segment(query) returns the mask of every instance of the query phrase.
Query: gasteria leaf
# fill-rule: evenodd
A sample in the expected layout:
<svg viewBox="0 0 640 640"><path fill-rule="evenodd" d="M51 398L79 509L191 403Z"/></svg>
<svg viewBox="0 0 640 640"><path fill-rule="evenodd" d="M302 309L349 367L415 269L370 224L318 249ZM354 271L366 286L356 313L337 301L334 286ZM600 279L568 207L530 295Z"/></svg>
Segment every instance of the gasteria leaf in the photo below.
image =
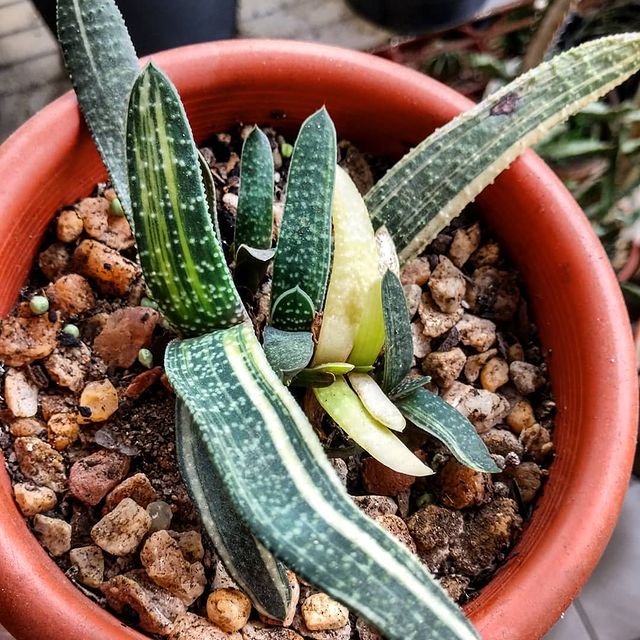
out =
<svg viewBox="0 0 640 640"><path fill-rule="evenodd" d="M363 199L349 175L341 168L337 166L332 205L332 214L334 237L333 261L317 348L314 357L314 364L347 360L353 349L358 328L365 318L370 322L372 316L381 315L380 305L367 306L367 302L375 301L375 291L379 292L381 275L378 270L378 259L373 228ZM374 353L370 365L376 359L382 347L383 337L369 348ZM367 337L370 343L372 338L370 333Z"/></svg>
<svg viewBox="0 0 640 640"><path fill-rule="evenodd" d="M448 447L458 461L469 467L482 472L494 473L499 471L486 446L469 420L439 397L425 389L419 388L396 400L396 405L405 416L409 420L416 426L439 439Z"/></svg>
<svg viewBox="0 0 640 640"><path fill-rule="evenodd" d="M289 384L293 378L309 364L313 355L314 345L312 334L308 332L286 332L267 326L263 333L263 347L268 361L273 370L277 373L284 384Z"/></svg>
<svg viewBox="0 0 640 640"><path fill-rule="evenodd" d="M302 577L344 603L373 624L390 640L470 640L478 637L463 615L405 547L361 513L343 489L300 407L272 371L250 326L240 325L230 329L170 344L166 354L166 371L177 393L188 407L201 431L204 453L222 480L240 515L265 546Z"/></svg>
<svg viewBox="0 0 640 640"><path fill-rule="evenodd" d="M374 418L367 410L360 399L343 378L339 376L330 387L312 389L321 406L349 437L384 465L397 472L415 476L425 476L433 473L430 468L425 465L385 426Z"/></svg>
<svg viewBox="0 0 640 640"><path fill-rule="evenodd" d="M185 404L178 399L176 406L176 438L178 463L191 497L197 509L204 528L229 573L251 600L258 612L278 620L285 620L291 600L291 589L285 567L264 548L251 533L238 514L214 466L210 464L200 432Z"/></svg>
<svg viewBox="0 0 640 640"><path fill-rule="evenodd" d="M187 335L230 326L243 321L246 314L234 286L210 218L196 147L179 96L168 78L152 65L148 65L135 82L131 95L127 120L127 139L126 144L132 212L139 256L146 282L154 299L171 324Z"/></svg>
<svg viewBox="0 0 640 640"><path fill-rule="evenodd" d="M395 431L403 431L406 425L406 421L400 412L370 375L363 373L350 373L348 377L349 382L367 411L376 420L388 428Z"/></svg>
<svg viewBox="0 0 640 640"><path fill-rule="evenodd" d="M431 381L431 376L417 376L415 377L408 377L406 378L389 392L389 398L394 401L412 392L417 389L422 387Z"/></svg>
<svg viewBox="0 0 640 640"><path fill-rule="evenodd" d="M139 71L138 59L120 12L113 0L57 0L57 29L65 63L87 125L109 173L111 180L126 213L130 213L130 202L125 154L125 129L126 107L131 88Z"/></svg>
<svg viewBox="0 0 640 640"><path fill-rule="evenodd" d="M410 370L413 356L413 341L411 331L410 320L403 288L397 276L388 270L383 277L382 288L382 304L384 317L385 337L385 353L383 375L383 389L389 392L399 385Z"/></svg>
<svg viewBox="0 0 640 640"><path fill-rule="evenodd" d="M256 249L270 249L272 244L273 226L273 204L274 168L272 151L268 138L258 127L254 127L244 143L241 156L239 193L236 220L235 241L236 251L242 245Z"/></svg>
<svg viewBox="0 0 640 640"><path fill-rule="evenodd" d="M542 139L552 127L614 88L640 68L640 34L621 34L590 41L558 56L521 76L431 135L396 164L373 188L365 198L375 227L385 225L395 241L402 262L417 255L450 221L528 147Z"/></svg>
<svg viewBox="0 0 640 640"><path fill-rule="evenodd" d="M272 295L272 304L270 321L273 326L286 327L285 331L295 332L298 331L308 331L315 317L316 309L313 301L305 291L298 284L293 288L283 293L273 301L273 292Z"/></svg>
<svg viewBox="0 0 640 640"><path fill-rule="evenodd" d="M208 163L202 153L198 150L198 158L200 169L202 176L206 202L208 211L214 227L215 232L219 242L222 242L217 214L216 195L215 185L212 173Z"/></svg>
<svg viewBox="0 0 640 640"><path fill-rule="evenodd" d="M296 141L289 170L285 205L274 263L271 324L282 330L309 330L316 312L321 310L324 299L331 258L331 208L336 162L336 139L335 128L325 108L321 108L304 122ZM307 297L290 297L287 301L289 306L301 304L300 313L294 308L291 313L285 313L285 308L275 309L276 304L286 292L294 291L298 287ZM309 315L307 299L311 301L313 314Z"/></svg>

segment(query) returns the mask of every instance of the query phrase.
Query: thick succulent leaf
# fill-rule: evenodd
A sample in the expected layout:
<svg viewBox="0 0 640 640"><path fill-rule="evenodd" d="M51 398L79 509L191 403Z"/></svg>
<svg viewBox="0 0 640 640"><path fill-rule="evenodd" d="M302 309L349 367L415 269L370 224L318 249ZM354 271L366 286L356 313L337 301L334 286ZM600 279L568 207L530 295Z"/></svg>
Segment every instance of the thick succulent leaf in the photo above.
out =
<svg viewBox="0 0 640 640"><path fill-rule="evenodd" d="M382 309L381 281L378 281L366 294L364 302L364 309L368 311L363 314L356 332L353 344L353 348L347 360L358 368L371 367L378 357L384 343L384 319Z"/></svg>
<svg viewBox="0 0 640 640"><path fill-rule="evenodd" d="M275 248L259 249L242 244L236 250L234 277L236 282L239 287L244 287L255 293L267 273L268 267L275 254Z"/></svg>
<svg viewBox="0 0 640 640"><path fill-rule="evenodd" d="M220 243L215 235L209 212L196 148L185 113L175 88L161 71L150 65L139 76L132 89L127 120L127 139L126 146L129 174L129 187L139 259L151 294L170 323L185 334L201 333L238 324L247 316L233 284Z"/></svg>
<svg viewBox="0 0 640 640"><path fill-rule="evenodd" d="M431 381L431 376L417 376L415 377L408 377L406 378L389 392L389 398L392 400L396 400L411 393L411 392L422 387Z"/></svg>
<svg viewBox="0 0 640 640"><path fill-rule="evenodd" d="M170 344L166 354L166 371L176 392L186 403L201 431L205 453L223 481L239 513L260 541L299 575L344 603L373 624L390 640L448 640L477 638L470 624L409 551L389 534L359 511L338 480L302 410L271 369L250 326L240 325L231 329Z"/></svg>
<svg viewBox="0 0 640 640"><path fill-rule="evenodd" d="M329 372L335 375L344 375L354 370L354 365L349 363L343 362L328 362L316 366L315 369L321 371Z"/></svg>
<svg viewBox="0 0 640 640"><path fill-rule="evenodd" d="M267 326L263 332L263 347L268 361L273 370L277 372L284 384L289 384L293 378L309 364L313 355L314 345L312 334L304 331L296 332L283 331Z"/></svg>
<svg viewBox="0 0 640 640"><path fill-rule="evenodd" d="M316 314L316 309L313 301L305 291L300 286L296 285L295 287L282 293L279 297L274 300L272 292L272 304L270 320L271 324L275 327L287 327L281 330L294 332L297 331L308 331L312 324Z"/></svg>
<svg viewBox="0 0 640 640"><path fill-rule="evenodd" d="M139 70L138 59L120 12L113 0L57 0L57 29L65 63L87 125L111 178L113 185L126 212L130 213L130 203L125 154L125 122L128 97Z"/></svg>
<svg viewBox="0 0 640 640"><path fill-rule="evenodd" d="M274 167L272 151L268 138L258 127L254 127L244 143L241 158L239 195L236 219L235 240L236 249L243 245L257 249L270 249L272 243L273 227L273 205Z"/></svg>
<svg viewBox="0 0 640 640"><path fill-rule="evenodd" d="M621 34L587 42L544 63L513 81L431 135L396 164L373 188L365 198L375 227L385 225L395 241L402 262L417 255L450 221L528 147L541 140L550 129L618 85L640 68L640 34Z"/></svg>
<svg viewBox="0 0 640 640"><path fill-rule="evenodd" d="M385 226L381 226L376 230L375 235L377 249L379 260L379 269L381 276L387 271L391 271L400 279L400 264L395 244L391 235Z"/></svg>
<svg viewBox="0 0 640 640"><path fill-rule="evenodd" d="M369 413L358 396L349 386L343 377L338 377L330 387L312 389L322 407L329 415L345 432L354 441L384 465L395 471L414 476L424 476L429 475L433 472L409 450L396 435Z"/></svg>
<svg viewBox="0 0 640 640"><path fill-rule="evenodd" d="M336 162L336 135L334 126L324 106L304 122L296 141L289 169L286 199L274 263L272 291L272 310L271 325L283 330L308 330L315 315L309 316L306 300L299 296L288 300L289 306L301 304L300 313L294 307L289 315L282 307L277 314L274 306L284 293L299 287L311 301L314 314L321 309L324 299L331 259L331 208Z"/></svg>
<svg viewBox="0 0 640 640"><path fill-rule="evenodd" d="M327 387L333 384L336 379L336 375L330 372L321 370L314 368L308 368L300 371L293 379L290 384L290 386L304 387Z"/></svg>
<svg viewBox="0 0 640 640"><path fill-rule="evenodd" d="M361 401L365 408L374 419L390 429L396 431L403 431L407 423L401 413L386 395L371 376L365 373L350 373L348 377L349 382Z"/></svg>
<svg viewBox="0 0 640 640"><path fill-rule="evenodd" d="M384 318L385 336L385 351L382 388L388 393L401 383L411 368L413 353L413 342L408 309L403 288L397 276L388 270L383 277L382 288L382 302Z"/></svg>
<svg viewBox="0 0 640 640"><path fill-rule="evenodd" d="M458 461L467 466L479 471L492 473L499 471L486 446L469 420L438 396L424 389L415 389L414 391L396 400L396 405L405 416L409 420L416 426L434 436L445 444Z"/></svg>
<svg viewBox="0 0 640 640"><path fill-rule="evenodd" d="M229 495L215 468L209 461L200 431L185 404L179 399L176 404L176 448L180 471L199 514L201 523L229 573L247 595L260 613L279 620L285 619L291 600L291 589L284 565L274 558L252 534L238 514Z"/></svg>
<svg viewBox="0 0 640 640"><path fill-rule="evenodd" d="M213 224L215 232L219 242L222 242L217 214L216 195L215 182L209 165L202 153L198 149L198 158L200 169L202 175L206 201L209 214Z"/></svg>
<svg viewBox="0 0 640 640"><path fill-rule="evenodd" d="M374 232L366 206L356 186L343 168L337 166L332 204L332 214L334 238L333 260L319 337L314 358L315 364L337 361L346 361L353 349L358 329L366 315L369 322L370 315L381 314L380 306L365 306L372 296L369 292L373 288L379 289L381 277L378 270L378 259ZM382 349L382 341L369 347L375 352L372 363Z"/></svg>

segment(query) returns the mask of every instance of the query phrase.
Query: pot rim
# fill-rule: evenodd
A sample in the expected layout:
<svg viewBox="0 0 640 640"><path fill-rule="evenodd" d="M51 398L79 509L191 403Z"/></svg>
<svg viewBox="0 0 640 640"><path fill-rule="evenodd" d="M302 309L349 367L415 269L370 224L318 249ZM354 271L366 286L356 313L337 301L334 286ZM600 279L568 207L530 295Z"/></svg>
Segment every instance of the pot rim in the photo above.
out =
<svg viewBox="0 0 640 640"><path fill-rule="evenodd" d="M617 425L608 442L589 454L565 451L555 460L548 484L531 520L507 562L466 610L484 638L537 638L546 632L572 600L593 570L610 536L621 507L632 462L638 413L634 354L625 306L609 262L580 208L552 171L533 152L527 152L480 197L481 204L499 196L506 185L517 185L535 200L542 215L546 208L563 212L562 227L549 242L561 245L568 263L582 267L582 279L566 286L579 287L586 302L580 312L589 313L589 301L598 307L592 323L594 336L584 377L602 374L611 394L606 413L580 416L585 422L599 419ZM4 467L0 472L1 493L6 507L1 517L0 558L0 621L21 638L29 638L40 623L51 640L92 637L145 638L81 595L39 545L13 503L10 480ZM173 79L181 93L201 90L212 61L240 59L248 67L257 65L267 74L276 62L282 69L295 68L300 75L307 67L313 74L330 65L326 73L347 82L392 84L403 88L409 101L429 100L439 119L447 119L470 106L471 102L456 92L415 71L371 55L330 46L281 40L232 40L186 46L151 56ZM23 171L25 157L35 166L48 167L73 150L78 143L87 144L88 135L82 123L74 94L70 91L30 119L0 147L0 237L21 231L12 221L32 187L29 171ZM16 292L0 282L1 314L8 310L6 301ZM551 492L549 487L564 468L570 468L573 474ZM92 173L83 181L87 194L97 179ZM590 431L587 445L598 446ZM10 268L0 256L0 270ZM539 327L544 340L547 322ZM51 175L51 183L61 176Z"/></svg>

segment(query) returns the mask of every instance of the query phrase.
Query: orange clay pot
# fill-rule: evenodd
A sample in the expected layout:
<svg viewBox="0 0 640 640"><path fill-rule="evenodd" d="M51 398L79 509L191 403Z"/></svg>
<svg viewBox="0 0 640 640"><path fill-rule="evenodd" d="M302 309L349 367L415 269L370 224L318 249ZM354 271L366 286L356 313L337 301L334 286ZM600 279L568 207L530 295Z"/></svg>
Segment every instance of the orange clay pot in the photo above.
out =
<svg viewBox="0 0 640 640"><path fill-rule="evenodd" d="M628 481L636 437L637 395L633 345L626 311L610 264L580 208L548 167L532 153L527 153L477 199L484 219L501 240L523 276L547 358L558 411L555 436L557 455L543 494L525 531L506 563L466 610L484 639L525 640L540 638L554 623L586 581L604 549L616 521ZM270 124L292 135L304 118L321 105L326 103L341 138L349 139L365 152L399 155L470 105L468 99L419 73L369 55L324 46L280 41L235 41L191 46L155 55L154 60L171 76L183 97L197 141L238 122ZM0 314L8 314L30 269L45 229L58 208L90 193L105 172L79 114L74 94L68 93L31 119L0 148ZM142 639L139 635L82 595L63 574L34 539L13 501L10 481L3 465L0 471L0 621L20 640Z"/></svg>

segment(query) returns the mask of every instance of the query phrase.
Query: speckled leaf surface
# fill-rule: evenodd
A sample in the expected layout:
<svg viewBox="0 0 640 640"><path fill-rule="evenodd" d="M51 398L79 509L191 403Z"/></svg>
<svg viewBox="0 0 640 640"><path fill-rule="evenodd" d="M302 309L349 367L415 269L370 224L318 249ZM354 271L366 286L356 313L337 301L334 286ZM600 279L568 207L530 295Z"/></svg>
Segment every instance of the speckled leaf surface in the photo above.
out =
<svg viewBox="0 0 640 640"><path fill-rule="evenodd" d="M401 398L417 389L422 387L431 381L431 376L418 376L416 377L407 377L400 383L393 388L389 393L389 397L393 400Z"/></svg>
<svg viewBox="0 0 640 640"><path fill-rule="evenodd" d="M132 213L139 257L147 284L154 299L173 326L186 335L197 334L243 322L246 315L233 283L210 218L197 151L185 113L175 88L161 71L150 65L139 76L133 87L128 111L126 148Z"/></svg>
<svg viewBox="0 0 640 640"><path fill-rule="evenodd" d="M444 400L425 389L420 388L396 400L396 405L407 419L416 426L434 436L447 446L459 462L478 471L494 473L499 471L486 446L469 420L461 414Z"/></svg>
<svg viewBox="0 0 640 640"><path fill-rule="evenodd" d="M115 189L126 212L130 212L130 205L125 154L125 121L129 93L139 70L138 59L120 12L113 0L57 0L57 29L65 63L87 125L110 176Z"/></svg>
<svg viewBox="0 0 640 640"><path fill-rule="evenodd" d="M268 138L258 127L254 127L244 142L241 156L239 193L236 220L235 239L236 250L242 245L257 249L269 249L272 243L273 225L273 207L274 167L272 151Z"/></svg>
<svg viewBox="0 0 640 640"><path fill-rule="evenodd" d="M177 393L187 405L200 429L205 453L221 478L240 515L261 542L299 575L342 602L376 626L390 640L441 640L470 639L478 637L461 612L406 548L359 510L341 485L300 407L270 368L250 325L240 325L230 329L170 344L166 356L166 371Z"/></svg>
<svg viewBox="0 0 640 640"><path fill-rule="evenodd" d="M314 359L314 364L336 361L346 361L353 349L358 329L365 315L369 316L381 312L379 306L365 306L371 299L370 290L380 286L381 277L378 268L378 258L373 227L365 204L354 183L344 169L337 166L332 204L332 215L334 239L333 262L323 312L323 318ZM382 340L371 347L374 362L382 347ZM369 340L376 337L368 334Z"/></svg>
<svg viewBox="0 0 640 640"><path fill-rule="evenodd" d="M258 611L272 618L282 620L286 617L291 599L291 589L284 565L278 561L257 541L238 514L215 468L209 461L199 429L185 404L178 399L176 406L176 442L178 463L190 495L198 511L201 523L229 573L251 600Z"/></svg>
<svg viewBox="0 0 640 640"><path fill-rule="evenodd" d="M382 302L385 332L385 352L382 387L385 391L390 392L401 383L411 368L413 356L413 342L409 314L403 288L397 276L392 271L387 271L383 277L382 288Z"/></svg>
<svg viewBox="0 0 640 640"><path fill-rule="evenodd" d="M299 287L312 303L314 313L321 310L323 304L331 260L331 208L336 162L336 135L334 126L324 106L303 123L295 144L288 175L286 199L274 263L272 291L272 306L276 303L284 293ZM271 325L283 330L308 330L314 315L308 316L306 300L290 298L289 303L300 302L303 306L302 313L288 313L272 311Z"/></svg>
<svg viewBox="0 0 640 640"><path fill-rule="evenodd" d="M220 242L222 241L217 214L216 195L215 182L210 167L202 153L198 149L198 158L201 174L203 179L203 183L208 211L217 237Z"/></svg>
<svg viewBox="0 0 640 640"><path fill-rule="evenodd" d="M310 297L300 286L296 285L295 287L282 293L279 297L274 300L272 295L272 304L270 320L271 324L275 327L287 327L281 330L293 332L298 331L309 331L316 314L316 308L314 302Z"/></svg>
<svg viewBox="0 0 640 640"><path fill-rule="evenodd" d="M410 451L392 431L370 414L358 396L342 377L337 377L335 382L329 387L312 389L321 406L352 440L387 467L400 473L415 476L431 475L432 471Z"/></svg>
<svg viewBox="0 0 640 640"><path fill-rule="evenodd" d="M640 34L621 34L588 42L558 56L523 75L487 98L431 135L402 159L374 186L365 199L376 228L385 225L395 241L401 260L405 261L416 255L524 150L538 141L553 127L615 87L640 68Z"/></svg>
<svg viewBox="0 0 640 640"><path fill-rule="evenodd" d="M283 331L267 326L263 333L263 347L269 364L285 384L289 384L294 377L310 363L313 354L314 346L313 335L309 332L295 332Z"/></svg>

